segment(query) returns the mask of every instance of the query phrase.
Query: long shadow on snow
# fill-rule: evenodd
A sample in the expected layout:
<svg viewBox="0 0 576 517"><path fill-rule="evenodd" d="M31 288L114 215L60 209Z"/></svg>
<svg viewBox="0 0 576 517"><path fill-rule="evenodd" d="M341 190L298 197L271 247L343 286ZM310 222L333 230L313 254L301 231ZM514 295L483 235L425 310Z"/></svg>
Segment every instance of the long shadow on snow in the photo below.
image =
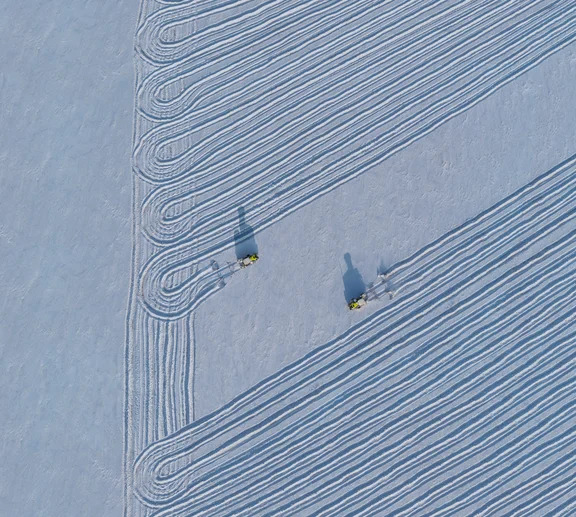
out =
<svg viewBox="0 0 576 517"><path fill-rule="evenodd" d="M244 207L238 207L238 227L234 234L236 257L239 259L247 256L248 255L258 253L258 247L254 235L254 229L246 222L245 215L245 211Z"/></svg>
<svg viewBox="0 0 576 517"><path fill-rule="evenodd" d="M347 269L343 275L344 291L344 295L347 303L353 298L358 297L366 291L366 285L358 269L353 266L350 253L346 253L343 258L346 262Z"/></svg>

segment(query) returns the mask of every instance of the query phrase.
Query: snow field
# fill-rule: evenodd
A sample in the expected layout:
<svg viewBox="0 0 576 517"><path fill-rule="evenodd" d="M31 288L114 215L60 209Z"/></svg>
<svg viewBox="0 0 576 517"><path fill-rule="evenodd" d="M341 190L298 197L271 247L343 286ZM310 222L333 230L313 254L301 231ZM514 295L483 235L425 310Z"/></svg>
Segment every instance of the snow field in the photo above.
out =
<svg viewBox="0 0 576 517"><path fill-rule="evenodd" d="M389 269L387 278L371 287L371 297L395 293L393 302L206 417L196 421L195 371L198 345L193 326L199 306L223 290L231 274L221 259L233 247L238 208L249 207L249 221L256 235L377 165L479 102L576 40L575 7L569 1L425 1L296 1L143 3L136 39L137 93L134 153L136 237L127 345L126 516L225 515L419 515L508 514L568 510L573 436L566 426L572 414L573 389L570 312L573 280L575 165L572 157L489 209Z"/></svg>
<svg viewBox="0 0 576 517"><path fill-rule="evenodd" d="M566 400L559 417L559 427L571 419L573 386L571 344L574 338L571 315L573 278L574 209L567 204L558 212L555 196L549 197L547 212L538 213L538 204L556 187L562 196L563 178L575 183L574 160L570 160L472 221L437 241L390 272L412 279L447 256L446 267L424 283L346 334L271 378L227 406L174 435L149 447L135 466L145 503L163 508L157 515L248 515L256 512L273 515L307 515L304 492L315 516L321 500L328 515L345 515L343 501L363 502L380 512L384 507L378 491L408 474L430 472L417 486L429 487L429 502L447 498L450 492L435 474L450 472L466 461L474 475L487 478L486 453L491 451L500 459L517 452L508 441L523 424L535 422L538 411L525 412L525 404L545 393L553 406ZM476 478L456 470L452 506L463 509L487 494L470 483ZM401 483L386 498L394 513L400 508L389 501L403 502L413 512L422 507L418 498L410 499L409 485ZM553 449L565 462L573 454L562 441ZM533 445L550 432L535 424ZM381 469L392 465L398 476L383 480ZM501 432L490 425L506 417L511 419ZM515 475L530 473L529 468L510 472L504 479L509 483ZM363 495L352 482L362 482L371 488ZM531 224L510 226L510 219L531 220ZM467 487L473 494L462 499L457 489ZM478 448L461 447L478 437ZM501 482L489 485L489 491L507 486ZM371 482L366 481L368 471L376 473ZM342 485L349 489L348 496L342 495ZM546 404L540 414L550 416ZM414 447L427 439L427 447ZM448 309L450 299L460 300ZM549 347L541 345L544 336Z"/></svg>

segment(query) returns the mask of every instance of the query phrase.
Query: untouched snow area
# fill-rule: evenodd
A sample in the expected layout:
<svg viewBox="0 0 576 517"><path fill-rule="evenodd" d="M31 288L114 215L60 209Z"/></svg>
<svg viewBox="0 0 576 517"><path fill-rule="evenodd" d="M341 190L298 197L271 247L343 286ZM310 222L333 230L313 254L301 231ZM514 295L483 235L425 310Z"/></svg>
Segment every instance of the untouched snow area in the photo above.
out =
<svg viewBox="0 0 576 517"><path fill-rule="evenodd" d="M2 207L0 221L0 427L0 515L8 517L121 516L122 512L123 349L130 269L131 237L130 153L133 118L133 35L139 2L102 0L73 2L58 1L4 3L0 20L0 195Z"/></svg>

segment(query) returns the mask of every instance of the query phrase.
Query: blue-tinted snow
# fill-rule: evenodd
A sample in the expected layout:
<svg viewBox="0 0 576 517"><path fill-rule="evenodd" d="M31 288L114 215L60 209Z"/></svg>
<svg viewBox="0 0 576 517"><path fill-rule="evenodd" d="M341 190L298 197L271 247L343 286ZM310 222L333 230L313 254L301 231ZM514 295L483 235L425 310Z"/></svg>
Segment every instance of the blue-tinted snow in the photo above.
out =
<svg viewBox="0 0 576 517"><path fill-rule="evenodd" d="M199 309L195 324L197 344L196 399L198 416L207 414L277 370L345 331L348 327L389 302L384 300L371 304L361 313L349 313L345 303L345 254L350 253L352 261L366 284L376 281L379 267L389 267L496 202L573 154L576 87L573 79L576 68L576 46L571 45L503 88L467 112L448 122L369 172L307 206L256 236L261 258L256 268L234 275L224 290L205 302ZM250 207L246 206L246 220L250 223ZM226 258L233 261L234 256L230 251Z"/></svg>
<svg viewBox="0 0 576 517"><path fill-rule="evenodd" d="M233 222L222 226L216 245L231 244L222 254L187 246L173 254L172 243L183 237L190 221L171 227L174 215L206 200L200 195L190 201L191 184L168 183L167 195L182 196L184 204L159 215L154 195L135 209L138 248L128 349L139 356L127 360L132 384L126 402L135 404L123 436L124 341L131 263L130 157L133 113L132 44L138 1L122 2L86 2L73 8L63 2L21 7L2 19L2 76L1 163L0 275L5 295L0 305L0 414L2 418L0 513L10 515L118 515L122 513L122 441L127 436L129 491L135 471L137 501L127 515L149 515L154 505L165 515L189 514L187 507L240 508L249 516L253 502L282 516L288 505L298 515L297 498L308 497L307 511L331 512L342 495L341 511L357 512L354 493L342 494L339 486L324 499L305 495L325 480L320 476L309 484L289 477L291 497L267 483L268 477L292 464L279 462L276 472L260 468L259 442L253 442L246 458L224 454L214 459L213 481L198 487L198 500L189 502L185 490L195 489L194 480L176 460L175 487L154 462L173 459L173 453L193 436L208 436L210 425L184 425L218 408L267 377L389 306L391 317L399 317L393 308L410 297L373 301L360 313L348 313L345 300L376 280L376 273L390 267L557 165L573 153L575 45L552 55L478 104L350 182L290 214L279 211L278 220L235 250L259 250L261 262L226 279L227 285L202 302L192 321L186 296L170 298L170 282L183 282L197 264L171 277L162 277L176 262L216 257L221 266L235 259ZM137 98L135 163L141 178L164 181L163 174L186 177L187 169L161 166L170 153L201 143L202 139L178 142L160 153L150 144L171 136L171 119L182 107L169 101L188 78L160 92L166 103L147 103L145 87ZM283 22L305 11L279 1L270 8L223 33L249 59L254 49L274 52L275 37L256 48L242 42L242 35ZM155 71L180 74L178 51L191 52L194 46L161 42L157 33L140 30L137 50L158 51L154 65L144 64L143 53L136 58L140 79ZM561 305L569 282L551 258L533 271L541 281L555 280L549 294L535 290L543 304L529 307L545 323L546 300ZM549 2L556 10L544 9L517 33L515 44L531 40L546 16L571 38L569 2ZM161 34L167 40L193 28L196 33L228 17L242 16L242 7L210 17L184 15L192 20ZM220 66L243 76L243 69L201 53L190 83ZM214 416L211 426L234 441L239 439L242 426L227 425L226 418L243 414L226 408ZM565 411L545 408L533 417L563 430ZM235 469L254 468L249 477L226 479L217 462L231 458ZM269 212L255 222L248 187L241 226L271 222ZM233 158L228 166L252 157L217 138L206 147L223 145ZM354 438L355 421L342 419L334 439ZM553 480L567 481L570 466L549 460ZM414 339L414 357L391 356L408 370L423 356ZM311 462L325 453L310 440L300 444ZM298 417L279 432L308 433L322 428L300 426ZM208 202L204 227L209 228L223 206ZM338 403L361 403L344 390L326 393ZM518 274L508 279L532 295L530 281ZM442 492L432 483L430 499L441 513ZM161 5L143 1L141 22ZM560 229L536 250L551 242L569 243ZM359 384L363 374L352 361L344 363ZM219 442L209 437L203 447L208 459ZM137 180L137 203L152 190ZM485 282L520 262L511 258ZM539 43L554 46L556 33L548 31ZM310 391L320 390L326 381L317 373ZM402 2L391 3L392 16L402 17ZM342 15L337 3L313 4ZM395 505L392 497L363 510L377 513L379 504ZM551 405L565 397L559 380ZM261 498L248 484L260 475ZM343 472L348 476L365 463L349 463ZM246 492L232 499L219 486ZM392 380L396 371L379 368L376 373ZM570 248L558 247L558 253L568 264ZM313 416L315 408L303 406L302 419ZM274 459L282 442L268 442ZM560 367L564 352L551 348ZM214 176L230 170L214 163ZM311 16L313 23L330 20L320 14ZM519 476L528 480L533 473L528 466ZM557 438L553 454L565 453ZM476 320L463 311L470 330ZM551 218L556 206L551 202L545 217ZM539 461L543 456L531 453L526 461ZM192 9L215 5L200 0ZM303 157L294 153L287 169ZM141 257L155 259L142 269ZM558 366L549 379L561 379ZM427 403L415 390L415 403ZM288 454L300 454L297 441ZM363 11L361 2L346 7ZM339 457L342 451L323 449ZM290 407L278 405L279 415ZM386 341L378 351L388 353ZM318 415L331 419L330 410ZM496 500L486 511L499 508ZM263 424L256 431L269 432Z"/></svg>
<svg viewBox="0 0 576 517"><path fill-rule="evenodd" d="M139 1L56 1L48 2L21 2L4 6L0 22L0 192L2 209L0 219L0 426L0 515L21 517L116 516L122 513L123 386L125 318L129 287L131 244L131 152L133 113L133 37Z"/></svg>
<svg viewBox="0 0 576 517"><path fill-rule="evenodd" d="M137 105L134 155L136 243L127 350L126 472L129 516L247 515L464 515L569 511L573 434L566 427L573 404L571 290L574 273L574 163L570 128L573 117L571 82L575 8L570 2L424 1L197 1L165 5L145 2L136 37ZM363 312L348 313L345 302L367 288L370 303ZM262 260L242 272L234 259L258 249ZM388 279L370 287L377 274L390 267Z"/></svg>

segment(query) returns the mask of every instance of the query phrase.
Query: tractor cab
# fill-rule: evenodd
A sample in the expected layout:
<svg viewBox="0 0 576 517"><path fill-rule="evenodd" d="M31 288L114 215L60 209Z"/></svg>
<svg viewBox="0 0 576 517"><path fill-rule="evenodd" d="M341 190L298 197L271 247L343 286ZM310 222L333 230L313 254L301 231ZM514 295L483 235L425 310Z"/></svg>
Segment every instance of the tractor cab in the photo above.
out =
<svg viewBox="0 0 576 517"><path fill-rule="evenodd" d="M253 264L257 261L258 261L259 257L257 254L251 254L243 258L237 260L240 267L241 268L245 268Z"/></svg>
<svg viewBox="0 0 576 517"><path fill-rule="evenodd" d="M366 293L365 293L360 296L361 297L354 298L349 302L348 306L350 310L358 310L367 305L367 297Z"/></svg>

